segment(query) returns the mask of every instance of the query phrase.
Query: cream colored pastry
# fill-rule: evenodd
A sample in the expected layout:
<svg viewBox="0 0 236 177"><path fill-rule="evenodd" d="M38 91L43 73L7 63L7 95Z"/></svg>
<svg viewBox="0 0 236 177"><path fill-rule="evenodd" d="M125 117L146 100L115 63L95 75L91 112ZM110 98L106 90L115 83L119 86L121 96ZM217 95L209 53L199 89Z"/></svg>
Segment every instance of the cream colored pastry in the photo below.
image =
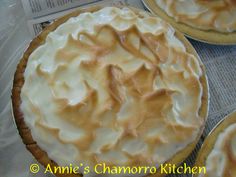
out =
<svg viewBox="0 0 236 177"><path fill-rule="evenodd" d="M235 163L236 161L236 123L234 123L226 128L223 132L218 135L220 136L218 136L215 144L208 156L206 160L206 169L207 173L205 174L200 174L199 177L235 177L236 175Z"/></svg>
<svg viewBox="0 0 236 177"><path fill-rule="evenodd" d="M195 141L205 120L199 114L202 101L203 90L200 80L202 73L199 62L195 56L187 52L185 46L175 35L174 29L158 18L148 16L141 18L127 8L108 7L92 13L84 13L70 19L48 35L44 44L39 47L30 55L24 75L25 82L21 91L21 108L26 124L30 128L33 138L42 149L46 151L49 157L59 165L77 164L82 163L92 165L102 162L109 164L122 165L160 164L170 159L178 152L182 150L189 144Z"/></svg>
<svg viewBox="0 0 236 177"><path fill-rule="evenodd" d="M227 32L225 33L236 31L236 0L155 0L158 6L168 14L169 16L174 18L177 22L181 22L185 24L189 25L195 28L206 30L212 30L222 32Z"/></svg>

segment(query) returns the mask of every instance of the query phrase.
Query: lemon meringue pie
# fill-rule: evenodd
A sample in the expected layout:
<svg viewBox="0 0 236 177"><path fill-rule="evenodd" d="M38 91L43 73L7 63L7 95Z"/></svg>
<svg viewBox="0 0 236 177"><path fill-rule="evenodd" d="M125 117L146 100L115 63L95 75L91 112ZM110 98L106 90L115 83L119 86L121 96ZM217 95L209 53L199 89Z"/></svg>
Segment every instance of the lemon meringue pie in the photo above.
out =
<svg viewBox="0 0 236 177"><path fill-rule="evenodd" d="M236 43L236 0L143 0L147 7L153 12L157 14L169 22L175 27L189 36L199 40L205 41L210 43L227 44L231 44Z"/></svg>
<svg viewBox="0 0 236 177"><path fill-rule="evenodd" d="M195 176L202 177L235 177L236 175L235 163L236 161L236 111L228 116L221 122L217 125L206 139L199 153L197 160L196 165L202 165L206 166L206 173L204 174L195 175Z"/></svg>
<svg viewBox="0 0 236 177"><path fill-rule="evenodd" d="M27 147L43 166L49 163L61 166L84 163L90 166L103 162L109 165L154 165L167 162L179 163L184 160L194 147L202 132L206 120L208 105L208 88L204 69L202 64L193 48L183 36L162 20L143 11L128 7L97 7L72 13L58 20L44 30L38 37L33 40L19 64L15 75L12 96L13 109L16 122L20 134Z"/></svg>

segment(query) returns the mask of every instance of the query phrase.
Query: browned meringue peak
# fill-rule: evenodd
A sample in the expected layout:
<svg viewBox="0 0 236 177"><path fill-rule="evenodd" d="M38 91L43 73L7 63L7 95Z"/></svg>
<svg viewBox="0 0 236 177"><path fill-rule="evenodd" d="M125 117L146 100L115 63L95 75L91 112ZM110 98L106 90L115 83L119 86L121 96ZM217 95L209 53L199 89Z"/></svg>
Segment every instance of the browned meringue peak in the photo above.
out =
<svg viewBox="0 0 236 177"><path fill-rule="evenodd" d="M189 25L199 29L208 30L212 30L222 32L232 32L236 30L236 24L235 20L236 16L235 9L236 11L236 1L234 0L178 0L173 1L163 0L155 0L158 6L166 12L170 16L174 18L177 22L181 22Z"/></svg>
<svg viewBox="0 0 236 177"><path fill-rule="evenodd" d="M124 165L143 163L160 163L168 160L179 151L195 140L202 122L198 114L201 105L202 87L199 79L203 75L198 61L193 55L187 53L183 45L174 35L173 29L164 23L153 18L138 18L132 15L123 22L122 14L110 23L101 25L94 22L93 31L83 30L77 33L68 33L63 44L56 48L58 44L52 40L60 40L56 33L63 35L63 27L57 29L58 31L51 33L45 45L51 42L53 52L45 55L38 49L29 61L26 73L26 81L22 92L23 107L29 104L25 97L30 99L37 109L24 109L26 115L34 114L39 115L37 120L26 118L36 140L42 148L48 152L50 157L59 164L68 163L72 160L65 158L60 160L54 153L64 152L68 155L67 146L72 146L75 157L74 162L86 162L91 165L104 161L109 164ZM48 139L40 134L51 134L49 139L59 147L55 147L52 143L48 144ZM38 89L43 91L40 96L35 96ZM124 29L121 27L130 23L133 24ZM119 14L117 8L112 14ZM74 29L73 23L68 30ZM41 84L36 87L38 80Z"/></svg>

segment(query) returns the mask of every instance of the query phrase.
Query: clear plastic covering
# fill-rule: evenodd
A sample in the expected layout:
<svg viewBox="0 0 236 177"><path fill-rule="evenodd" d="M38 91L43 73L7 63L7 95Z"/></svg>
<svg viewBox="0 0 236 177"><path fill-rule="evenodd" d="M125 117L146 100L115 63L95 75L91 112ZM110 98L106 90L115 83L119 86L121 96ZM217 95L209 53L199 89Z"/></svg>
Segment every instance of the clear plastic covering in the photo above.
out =
<svg viewBox="0 0 236 177"><path fill-rule="evenodd" d="M29 165L35 161L33 157L26 149L19 135L12 118L11 111L11 105L10 100L12 81L16 66L24 50L27 46L31 39L27 28L25 15L23 9L19 0L0 0L0 177L12 177L16 176L19 177L44 176L39 173L36 175L30 173L29 169Z"/></svg>

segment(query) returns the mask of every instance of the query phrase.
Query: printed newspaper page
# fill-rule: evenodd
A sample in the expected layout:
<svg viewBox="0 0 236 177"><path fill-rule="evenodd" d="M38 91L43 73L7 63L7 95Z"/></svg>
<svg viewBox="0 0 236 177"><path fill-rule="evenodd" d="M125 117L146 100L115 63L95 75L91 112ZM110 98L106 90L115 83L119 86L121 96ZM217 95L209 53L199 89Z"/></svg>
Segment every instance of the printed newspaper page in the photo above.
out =
<svg viewBox="0 0 236 177"><path fill-rule="evenodd" d="M22 3L26 14L29 20L28 21L28 25L32 38L40 33L44 27L45 28L48 25L54 20L68 13L69 13L79 7L92 6L90 5L100 4L108 6L111 5L128 5L139 8L144 9L144 7L141 1L133 0L78 0L80 1L73 0L22 0Z"/></svg>
<svg viewBox="0 0 236 177"><path fill-rule="evenodd" d="M76 7L90 4L101 0L22 0L23 7L25 12L28 17L32 18L36 18L62 11L70 9Z"/></svg>

